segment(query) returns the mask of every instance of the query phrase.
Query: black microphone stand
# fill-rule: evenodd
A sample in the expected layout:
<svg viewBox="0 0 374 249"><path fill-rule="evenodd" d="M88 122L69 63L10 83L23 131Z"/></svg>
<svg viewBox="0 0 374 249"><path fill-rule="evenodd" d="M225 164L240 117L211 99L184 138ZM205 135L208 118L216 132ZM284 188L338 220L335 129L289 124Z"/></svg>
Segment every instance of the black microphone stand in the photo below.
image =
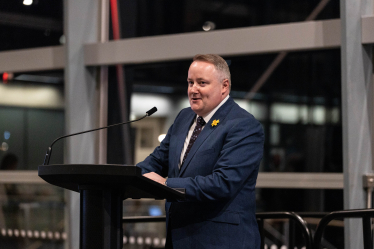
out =
<svg viewBox="0 0 374 249"><path fill-rule="evenodd" d="M147 111L145 115L138 119L130 121L114 124L109 126L103 127L98 128L80 132L62 136L54 140L48 149L46 153L43 165L48 165L49 163L52 151L52 146L59 140L64 138L73 136L90 132L108 128L115 126L132 123L133 122L139 121L145 118L146 117L150 116L156 112L158 108L154 107L153 108Z"/></svg>

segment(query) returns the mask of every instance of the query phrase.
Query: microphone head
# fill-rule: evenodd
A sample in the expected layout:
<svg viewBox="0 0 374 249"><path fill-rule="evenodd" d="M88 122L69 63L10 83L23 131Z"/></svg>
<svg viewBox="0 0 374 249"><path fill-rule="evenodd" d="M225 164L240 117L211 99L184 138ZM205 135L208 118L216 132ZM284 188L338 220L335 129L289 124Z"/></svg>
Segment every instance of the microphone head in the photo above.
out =
<svg viewBox="0 0 374 249"><path fill-rule="evenodd" d="M153 108L149 110L146 112L147 116L151 116L153 114L158 110L156 109L158 108L154 107Z"/></svg>

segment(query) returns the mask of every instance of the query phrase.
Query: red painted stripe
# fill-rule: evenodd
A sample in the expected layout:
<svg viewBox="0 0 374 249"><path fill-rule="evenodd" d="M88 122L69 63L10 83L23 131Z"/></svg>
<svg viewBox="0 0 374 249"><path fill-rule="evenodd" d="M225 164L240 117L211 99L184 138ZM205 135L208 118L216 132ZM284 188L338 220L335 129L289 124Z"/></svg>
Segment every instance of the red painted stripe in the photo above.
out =
<svg viewBox="0 0 374 249"><path fill-rule="evenodd" d="M119 40L120 38L119 18L118 11L118 5L117 0L112 0L110 1L111 7L111 13L112 21L113 35L113 39L115 40Z"/></svg>

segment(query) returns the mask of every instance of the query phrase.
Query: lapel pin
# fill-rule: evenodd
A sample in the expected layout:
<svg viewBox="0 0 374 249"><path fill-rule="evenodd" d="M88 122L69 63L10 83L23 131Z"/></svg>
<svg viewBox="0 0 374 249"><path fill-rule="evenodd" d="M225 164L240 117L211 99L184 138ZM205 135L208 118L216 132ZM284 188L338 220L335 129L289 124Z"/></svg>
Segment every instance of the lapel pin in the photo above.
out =
<svg viewBox="0 0 374 249"><path fill-rule="evenodd" d="M219 122L219 120L214 120L211 124L212 127L217 126L217 125Z"/></svg>

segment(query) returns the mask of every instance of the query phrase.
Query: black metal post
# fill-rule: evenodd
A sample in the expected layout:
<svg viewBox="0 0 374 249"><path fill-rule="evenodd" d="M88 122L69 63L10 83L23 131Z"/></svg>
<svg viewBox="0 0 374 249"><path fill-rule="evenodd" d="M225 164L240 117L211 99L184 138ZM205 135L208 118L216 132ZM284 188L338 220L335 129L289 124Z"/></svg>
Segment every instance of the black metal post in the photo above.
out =
<svg viewBox="0 0 374 249"><path fill-rule="evenodd" d="M289 222L289 243L288 248L294 248L295 246L295 223L294 221L290 219Z"/></svg>
<svg viewBox="0 0 374 249"><path fill-rule="evenodd" d="M363 233L364 245L364 249L372 249L373 247L372 229L371 226L371 217L367 216L366 216L362 218L363 226Z"/></svg>
<svg viewBox="0 0 374 249"><path fill-rule="evenodd" d="M261 247L259 248L264 249L265 249L265 244L264 239L265 241L264 228L264 220L260 218L257 218L257 221L260 234L261 240Z"/></svg>
<svg viewBox="0 0 374 249"><path fill-rule="evenodd" d="M113 191L97 188L90 186L80 186L80 233L80 249L90 249L94 248L101 249L119 249L123 247L122 208L122 200L121 195L118 191Z"/></svg>

